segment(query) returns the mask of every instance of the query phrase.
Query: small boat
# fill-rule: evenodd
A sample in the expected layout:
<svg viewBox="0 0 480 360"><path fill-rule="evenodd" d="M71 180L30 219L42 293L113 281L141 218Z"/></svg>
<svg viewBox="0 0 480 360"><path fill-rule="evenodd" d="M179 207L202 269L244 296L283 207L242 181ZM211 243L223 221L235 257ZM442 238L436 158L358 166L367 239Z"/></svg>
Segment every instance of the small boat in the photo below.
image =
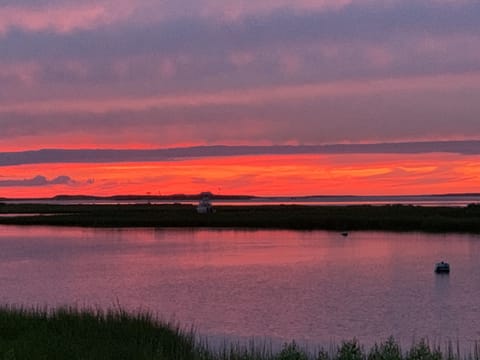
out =
<svg viewBox="0 0 480 360"><path fill-rule="evenodd" d="M450 267L448 263L443 261L440 262L435 264L435 273L449 273L450 271Z"/></svg>

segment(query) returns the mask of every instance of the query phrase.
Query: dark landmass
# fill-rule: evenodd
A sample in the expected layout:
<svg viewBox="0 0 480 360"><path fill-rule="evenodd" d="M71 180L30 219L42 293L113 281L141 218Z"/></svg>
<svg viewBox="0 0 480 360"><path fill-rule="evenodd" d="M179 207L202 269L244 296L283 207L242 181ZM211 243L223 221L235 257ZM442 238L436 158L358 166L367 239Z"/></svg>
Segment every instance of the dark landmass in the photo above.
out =
<svg viewBox="0 0 480 360"><path fill-rule="evenodd" d="M144 200L157 201L180 200L199 200L204 195L200 194L172 194L170 195L117 195L105 197L82 195L58 195L50 199L53 200L66 201L75 200L96 200L127 201ZM215 200L245 200L257 198L255 196L245 195L220 195L210 194L209 197Z"/></svg>
<svg viewBox="0 0 480 360"><path fill-rule="evenodd" d="M101 201L105 202L124 201L169 201L197 200L201 199L203 195L202 193L198 194L180 194L158 195L147 194L145 195L139 195L131 194L107 196L83 195L65 195L61 194L48 198L0 198L0 201L19 201L26 202L30 201L34 202L49 201L49 202L56 201ZM209 193L209 198L213 200L249 200L259 198L251 195L229 195L213 194Z"/></svg>
<svg viewBox="0 0 480 360"><path fill-rule="evenodd" d="M474 204L464 207L428 207L405 205L393 205L311 206L289 205L235 206L215 206L216 212L211 214L198 214L194 205L178 204L78 205L26 204L15 204L1 203L0 208L0 224L99 227L188 227L274 229L286 229L313 230L317 229L341 231L366 230L413 231L438 232L480 233L480 205Z"/></svg>

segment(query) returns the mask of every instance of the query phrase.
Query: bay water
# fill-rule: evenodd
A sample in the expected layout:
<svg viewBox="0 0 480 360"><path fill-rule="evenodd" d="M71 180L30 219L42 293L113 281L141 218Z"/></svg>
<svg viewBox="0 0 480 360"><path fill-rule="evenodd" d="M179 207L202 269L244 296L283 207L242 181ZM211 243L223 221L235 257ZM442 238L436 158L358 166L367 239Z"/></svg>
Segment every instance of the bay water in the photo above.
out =
<svg viewBox="0 0 480 360"><path fill-rule="evenodd" d="M130 311L151 311L162 319L177 322L186 329L194 328L197 333L211 341L248 341L252 339L276 343L293 340L315 346L325 346L354 338L368 346L392 336L407 347L421 338L428 338L431 343L442 345L450 341L468 349L480 340L480 235L373 232L350 232L347 237L335 232L315 231L204 229L107 229L0 226L0 303L19 306L55 307L65 305L108 308L119 306ZM442 260L448 261L452 267L449 275L434 274L434 264Z"/></svg>

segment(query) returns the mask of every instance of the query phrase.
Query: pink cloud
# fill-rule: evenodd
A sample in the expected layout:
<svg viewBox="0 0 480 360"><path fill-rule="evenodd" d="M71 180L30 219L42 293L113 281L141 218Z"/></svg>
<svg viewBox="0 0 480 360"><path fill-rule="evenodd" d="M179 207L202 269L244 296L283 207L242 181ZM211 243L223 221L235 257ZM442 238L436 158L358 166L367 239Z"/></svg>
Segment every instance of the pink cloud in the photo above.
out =
<svg viewBox="0 0 480 360"><path fill-rule="evenodd" d="M173 59L167 58L161 61L158 67L158 72L162 78L171 78L175 76L177 71L177 67L175 62Z"/></svg>
<svg viewBox="0 0 480 360"><path fill-rule="evenodd" d="M160 109L164 108L193 107L231 105L246 105L311 100L321 98L332 98L350 96L362 96L389 93L441 92L448 93L460 91L480 90L480 72L460 74L444 74L440 75L381 79L360 81L341 81L302 85L267 87L242 90L225 90L220 92L204 93L186 93L175 95L140 97L106 97L99 99L93 99L51 100L0 104L0 114L9 112L34 114L43 113L71 113L78 112L105 113L115 111L138 111L155 108Z"/></svg>
<svg viewBox="0 0 480 360"><path fill-rule="evenodd" d="M233 51L229 56L229 60L234 66L238 67L242 67L246 66L250 64L255 60L255 56L252 52L246 51Z"/></svg>
<svg viewBox="0 0 480 360"><path fill-rule="evenodd" d="M100 2L95 4L83 3L76 5L33 7L7 6L0 9L0 34L5 34L10 28L19 28L23 30L31 32L46 31L52 31L60 33L68 33L77 30L88 29L111 23L129 15L131 10L123 6L113 7L109 2Z"/></svg>
<svg viewBox="0 0 480 360"><path fill-rule="evenodd" d="M280 10L286 10L294 13L323 12L339 11L353 4L382 8L391 7L402 2L399 0L265 0L261 1L243 0L203 0L187 1L183 3L173 0L144 0L140 1L126 0L85 0L74 5L60 4L41 6L5 6L0 9L0 35L12 28L20 28L27 31L51 31L66 33L80 29L88 29L125 20L140 23L154 23L181 18L211 18L226 22L238 21L250 16L260 16L267 15ZM474 0L427 0L426 3L460 5L474 2Z"/></svg>
<svg viewBox="0 0 480 360"><path fill-rule="evenodd" d="M265 0L261 1L241 0L203 0L202 3L203 4L201 12L203 16L214 17L220 17L226 20L238 20L246 16L251 15L266 14L279 9L290 9L296 11L310 11L308 10L323 11L338 10L353 3L353 0Z"/></svg>
<svg viewBox="0 0 480 360"><path fill-rule="evenodd" d="M409 53L422 55L423 56L433 56L446 59L446 60L458 58L458 54L461 53L463 61L467 60L474 61L480 61L480 36L477 34L456 34L437 36L426 34L421 35L412 39L411 47L409 49Z"/></svg>
<svg viewBox="0 0 480 360"><path fill-rule="evenodd" d="M16 83L20 83L24 85L31 85L35 82L40 71L40 65L34 62L24 62L20 63L0 63L0 79L6 80L7 79L13 79Z"/></svg>
<svg viewBox="0 0 480 360"><path fill-rule="evenodd" d="M281 72L287 75L294 75L300 72L301 70L302 65L302 61L301 56L298 55L293 53L285 53L280 56L278 62L279 60L279 64L280 70Z"/></svg>
<svg viewBox="0 0 480 360"><path fill-rule="evenodd" d="M105 0L101 1L83 1L73 5L61 5L57 4L44 6L5 6L0 8L0 34L5 34L10 28L19 28L29 32L46 31L52 31L60 33L68 33L76 30L89 29L127 19L144 23L163 21L169 19L191 16L192 12L197 16L221 18L230 20L253 14L265 14L280 8L290 8L296 10L322 10L339 9L351 3L353 0L319 0L315 1L307 0L282 0L255 2L248 0L221 1L217 0L201 0L188 6L179 6L177 1L165 1L161 2L150 0L139 2L128 0Z"/></svg>
<svg viewBox="0 0 480 360"><path fill-rule="evenodd" d="M366 57L375 68L387 68L392 62L394 58L391 52L386 49L386 48L378 46L370 46L365 49Z"/></svg>
<svg viewBox="0 0 480 360"><path fill-rule="evenodd" d="M119 79L130 79L128 80L137 79L141 82L146 78L150 80L154 79L158 80L174 78L178 71L178 67L185 66L191 61L186 55L176 55L168 56L160 54L147 54L149 55L135 56L127 56L123 58L116 59L112 62L111 66L113 74Z"/></svg>
<svg viewBox="0 0 480 360"><path fill-rule="evenodd" d="M86 77L88 75L89 69L88 65L86 63L76 60L69 60L64 63L64 69L68 72L82 78Z"/></svg>

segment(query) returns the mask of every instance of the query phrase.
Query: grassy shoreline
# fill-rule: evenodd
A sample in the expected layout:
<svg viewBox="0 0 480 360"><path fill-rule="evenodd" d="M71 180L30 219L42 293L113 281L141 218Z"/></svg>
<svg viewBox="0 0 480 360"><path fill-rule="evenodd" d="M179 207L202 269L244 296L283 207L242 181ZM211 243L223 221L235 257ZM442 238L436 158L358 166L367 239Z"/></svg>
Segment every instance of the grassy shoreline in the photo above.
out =
<svg viewBox="0 0 480 360"><path fill-rule="evenodd" d="M194 205L169 204L165 205L135 204L131 205L63 205L41 204L10 204L0 203L0 224L19 225L40 225L94 227L190 227L279 229L348 231L361 230L412 231L439 232L480 233L480 205L473 204L466 207L429 207L402 205L386 205L376 206L368 205L334 206L271 205L255 206L217 206L215 214L197 214ZM2 216L9 213L8 217Z"/></svg>
<svg viewBox="0 0 480 360"><path fill-rule="evenodd" d="M368 349L364 347L355 340L346 341L338 346L329 346L328 350L321 348L309 353L294 342L287 343L278 351L274 351L266 345L258 346L227 345L219 349L212 349L196 340L195 332L181 330L178 326L160 321L148 313L128 313L120 309L106 311L89 309L63 308L54 310L17 308L4 306L0 308L0 359L108 359L235 360L364 360L461 360L465 359L480 360L480 348L476 344L471 354L461 354L459 349L450 344L442 351L439 347L431 346L426 340L421 340L404 351L392 337Z"/></svg>

